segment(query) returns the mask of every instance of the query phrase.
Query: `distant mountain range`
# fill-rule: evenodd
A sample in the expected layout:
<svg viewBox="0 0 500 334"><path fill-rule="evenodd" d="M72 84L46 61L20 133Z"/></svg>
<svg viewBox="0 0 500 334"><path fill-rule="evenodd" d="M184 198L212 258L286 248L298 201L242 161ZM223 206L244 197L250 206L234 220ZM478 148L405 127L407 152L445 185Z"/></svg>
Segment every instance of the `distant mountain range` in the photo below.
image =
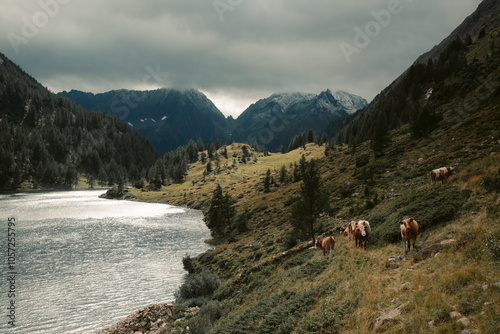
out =
<svg viewBox="0 0 500 334"><path fill-rule="evenodd" d="M225 117L209 99L199 91L193 90L160 89L149 91L116 90L100 94L94 94L73 90L69 92L64 91L57 95L65 97L89 110L104 111L115 114L132 128L141 133L153 146L157 151L164 153L186 144L192 139L202 138L204 142L214 142L218 139L225 142L229 139L228 122Z"/></svg>
<svg viewBox="0 0 500 334"><path fill-rule="evenodd" d="M361 97L340 91L333 94L329 89L319 94L289 93L274 94L267 98L259 100L244 111L234 122L232 129L232 137L237 141L244 141L252 144L256 141L260 145L274 150L281 145L288 145L291 138L301 132L312 129L318 134L322 133L326 125L344 118L367 105L367 101Z"/></svg>
<svg viewBox="0 0 500 334"><path fill-rule="evenodd" d="M327 90L319 94L291 93L274 94L251 105L236 119L226 118L204 94L196 90L159 89L150 91L116 90L99 94L88 93L75 90L60 92L59 96L65 97L87 109L98 111L103 110L115 114L130 126L146 137L156 150L162 153L186 144L192 139L196 141L199 137L206 143L214 142L218 139L223 142L234 141L248 142L252 144L256 141L262 148L275 149L282 145L288 145L291 138L300 132L312 129L321 134L327 124L340 120L366 106L368 101L360 97L343 91L332 92Z"/></svg>

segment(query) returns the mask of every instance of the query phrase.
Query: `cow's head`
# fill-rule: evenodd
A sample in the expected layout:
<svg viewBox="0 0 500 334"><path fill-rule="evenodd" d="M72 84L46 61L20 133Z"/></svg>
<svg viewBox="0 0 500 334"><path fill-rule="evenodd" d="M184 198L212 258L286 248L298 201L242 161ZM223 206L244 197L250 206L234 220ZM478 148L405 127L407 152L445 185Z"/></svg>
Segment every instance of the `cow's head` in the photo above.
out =
<svg viewBox="0 0 500 334"><path fill-rule="evenodd" d="M454 175L455 171L455 168L453 167L447 167L448 175L449 176Z"/></svg>
<svg viewBox="0 0 500 334"><path fill-rule="evenodd" d="M359 223L358 222L357 227L359 230L362 237L365 237L366 235L366 224L364 223Z"/></svg>
<svg viewBox="0 0 500 334"><path fill-rule="evenodd" d="M321 239L319 238L316 239L315 247L318 248L322 248L321 241Z"/></svg>
<svg viewBox="0 0 500 334"><path fill-rule="evenodd" d="M401 219L399 222L401 230L402 231L406 230L406 220L404 217L402 221Z"/></svg>

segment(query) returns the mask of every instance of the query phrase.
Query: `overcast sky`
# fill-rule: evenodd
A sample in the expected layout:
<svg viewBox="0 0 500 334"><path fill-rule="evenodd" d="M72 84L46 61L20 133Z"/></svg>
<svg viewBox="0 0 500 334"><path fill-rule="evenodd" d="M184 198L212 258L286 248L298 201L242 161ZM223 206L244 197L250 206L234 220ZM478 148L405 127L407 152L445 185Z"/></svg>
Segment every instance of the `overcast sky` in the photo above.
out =
<svg viewBox="0 0 500 334"><path fill-rule="evenodd" d="M258 99L267 97L276 92L301 92L318 93L327 89L334 91L341 89L361 96L370 101L421 55L440 42L477 8L481 0L202 0L25 0L1 0L0 25L0 51L53 92L75 89L96 93L117 89L196 88L206 94L224 114L236 116Z"/></svg>

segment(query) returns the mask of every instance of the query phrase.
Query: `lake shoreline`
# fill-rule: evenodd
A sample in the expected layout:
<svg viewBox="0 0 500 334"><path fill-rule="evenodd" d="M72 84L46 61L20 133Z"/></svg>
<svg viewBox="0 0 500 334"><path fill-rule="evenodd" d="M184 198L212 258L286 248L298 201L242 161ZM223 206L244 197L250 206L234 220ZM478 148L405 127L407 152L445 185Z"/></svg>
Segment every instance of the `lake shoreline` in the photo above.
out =
<svg viewBox="0 0 500 334"><path fill-rule="evenodd" d="M107 189L91 189L67 191L57 191L50 189L4 192L1 198L0 214L7 216L16 216L16 234L25 241L18 251L24 264L19 276L24 278L24 293L17 296L24 306L18 310L27 314L19 328L21 334L51 328L53 333L97 333L147 305L173 304L175 292L184 280L185 272L181 260L184 255L195 256L212 247L203 242L210 237L200 211L177 207L163 203L152 203L133 201L107 201L98 197ZM51 295L56 306L57 312L36 296ZM69 321L61 321L59 315L64 313Z"/></svg>

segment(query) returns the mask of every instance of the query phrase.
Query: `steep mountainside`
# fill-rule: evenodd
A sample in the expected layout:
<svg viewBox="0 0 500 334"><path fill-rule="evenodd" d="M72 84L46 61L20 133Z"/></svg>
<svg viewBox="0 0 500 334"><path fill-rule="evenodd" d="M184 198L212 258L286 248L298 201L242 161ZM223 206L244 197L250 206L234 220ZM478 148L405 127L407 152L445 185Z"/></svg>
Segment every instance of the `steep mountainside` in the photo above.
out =
<svg viewBox="0 0 500 334"><path fill-rule="evenodd" d="M128 179L133 180L139 179L141 171L149 168L158 157L149 143L138 133L129 128L115 116L84 110L67 99L54 95L0 53L0 189L11 189L38 186L50 187L57 186L70 187L78 183L79 174L86 176L91 185L96 181L106 184Z"/></svg>
<svg viewBox="0 0 500 334"><path fill-rule="evenodd" d="M134 129L138 131L152 144L155 149L163 154L167 151L173 150L182 145L186 145L190 139L196 140L200 138L207 143L214 142L218 139L222 141L228 141L227 121L224 116L208 98L199 91L193 90L158 89L153 91L140 91L118 90L100 94L85 93L80 91L61 92L57 95L66 97L88 109L100 111L104 110L116 115Z"/></svg>
<svg viewBox="0 0 500 334"><path fill-rule="evenodd" d="M271 149L275 149L282 145L287 147L291 139L298 133L312 129L319 134L323 132L325 125L342 119L359 109L363 108L368 103L363 98L341 91L332 94L331 90L327 90L318 94L288 93L274 94L268 98L262 99L253 104L242 113L234 123L232 129L232 138L237 141L253 144L256 140L258 145Z"/></svg>
<svg viewBox="0 0 500 334"><path fill-rule="evenodd" d="M449 37L440 44L441 53L428 58L427 62L423 63L418 61L372 101L366 108L347 119L348 125L338 134L337 143L358 144L369 139L379 152L383 152L384 147L391 139L383 134L404 124L410 124L410 131L415 138L423 137L432 131L442 117L435 111L442 105L456 98L462 100L453 106L453 111L457 116L473 110L477 110L486 99L498 93L499 84L496 77L500 63L500 46L497 40L500 33L498 27L500 23L498 17L500 10L498 2L484 1L476 12L472 15L452 34L456 37L451 42ZM464 31L467 27L471 29L470 34ZM485 7L494 11L485 10ZM479 26L483 27L478 31Z"/></svg>
<svg viewBox="0 0 500 334"><path fill-rule="evenodd" d="M486 0L481 3L475 12L465 19L463 23L456 28L452 33L439 44L437 45L429 51L418 57L415 63L420 63L425 64L430 59L436 60L448 45L454 41L457 37L464 41L470 36L472 38L476 38L484 28L485 32L490 32L500 25L500 17L498 14L500 10L500 2L496 0Z"/></svg>
<svg viewBox="0 0 500 334"><path fill-rule="evenodd" d="M355 121L340 134L351 146L330 144L327 149L311 144L286 154L256 155L252 164L236 163L230 167L231 157L219 173L202 174L203 164L192 166L185 185L155 193L137 192L137 197L186 205L209 204L206 198L218 184L236 211L235 219L224 224L225 237L218 240L218 246L194 259L186 258L182 261L189 273L178 293L171 316L155 316L154 321L144 318L137 321L165 327L167 331L188 331L197 333L498 333L500 321L500 106L500 25L487 25L491 28L482 36L473 36L470 42L454 40L434 62L412 68L398 87L355 116ZM304 180L296 177L301 167L292 167L291 156L301 154L308 158L318 157L320 184L330 205L312 227L316 235L332 230L337 243L331 254L327 257L302 238L291 224L298 213L295 209L306 187ZM336 233L344 223L362 219L370 221L371 229L366 249L357 248L353 242ZM403 251L399 220L406 216L414 218L420 224L416 250ZM430 185L429 171L443 166L454 166L457 173L434 188ZM313 164L304 163L304 172ZM499 17L497 10L491 17Z"/></svg>

